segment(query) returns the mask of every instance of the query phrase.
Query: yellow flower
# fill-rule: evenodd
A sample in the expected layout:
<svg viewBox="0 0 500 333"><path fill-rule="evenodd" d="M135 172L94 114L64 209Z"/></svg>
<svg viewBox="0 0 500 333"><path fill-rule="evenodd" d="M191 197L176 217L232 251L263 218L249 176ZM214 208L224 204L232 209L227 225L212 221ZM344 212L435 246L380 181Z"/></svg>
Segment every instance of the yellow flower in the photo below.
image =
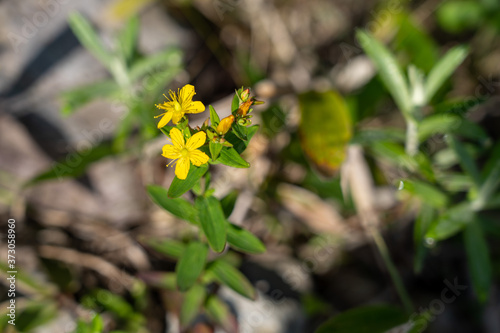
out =
<svg viewBox="0 0 500 333"><path fill-rule="evenodd" d="M164 95L168 101L161 104L156 104L156 108L167 110L166 112L154 117L156 118L163 116L158 124L158 128L161 128L168 124L171 119L174 124L176 124L181 120L185 113L199 113L204 111L205 107L201 101L192 101L193 96L196 94L195 91L194 86L187 84L182 89L178 90L177 94L170 90L169 93L170 98Z"/></svg>
<svg viewBox="0 0 500 333"><path fill-rule="evenodd" d="M172 145L166 144L168 145L163 146L163 151L162 156L173 160L166 166L168 166L177 160L175 172L176 176L180 179L186 179L188 173L190 168L190 164L192 163L196 166L200 166L208 162L209 158L205 153L197 149L205 143L206 139L206 134L203 132L199 132L195 134L185 142L183 135L179 129L173 128L170 132L170 136L172 141Z"/></svg>
<svg viewBox="0 0 500 333"><path fill-rule="evenodd" d="M233 122L234 122L235 117L232 115L229 116L224 118L223 118L218 125L216 129L216 130L219 135L223 135L227 133L231 127Z"/></svg>

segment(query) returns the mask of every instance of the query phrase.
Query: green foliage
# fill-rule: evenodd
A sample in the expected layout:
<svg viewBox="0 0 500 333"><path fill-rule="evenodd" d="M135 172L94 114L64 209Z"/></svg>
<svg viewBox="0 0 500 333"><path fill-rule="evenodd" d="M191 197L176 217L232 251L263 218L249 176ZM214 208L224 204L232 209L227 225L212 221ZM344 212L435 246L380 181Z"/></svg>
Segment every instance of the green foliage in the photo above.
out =
<svg viewBox="0 0 500 333"><path fill-rule="evenodd" d="M186 291L193 286L196 281L202 272L205 265L208 252L208 248L205 244L193 241L189 243L183 252L176 267L177 283L180 291Z"/></svg>
<svg viewBox="0 0 500 333"><path fill-rule="evenodd" d="M196 199L195 205L198 212L198 217L202 228L207 238L211 248L216 252L222 252L224 249L226 241L227 229L227 223L221 206L218 200L213 196L206 198L201 196Z"/></svg>
<svg viewBox="0 0 500 333"><path fill-rule="evenodd" d="M340 333L382 333L405 323L408 319L407 315L399 309L394 307L378 305L379 306L368 306L356 308L342 313L335 316L321 325L314 333L329 333L333 332Z"/></svg>
<svg viewBox="0 0 500 333"><path fill-rule="evenodd" d="M210 264L207 269L214 274L214 275L219 282L227 286L243 296L250 299L255 299L256 293L253 287L243 274L241 273L230 264L223 260L216 260Z"/></svg>

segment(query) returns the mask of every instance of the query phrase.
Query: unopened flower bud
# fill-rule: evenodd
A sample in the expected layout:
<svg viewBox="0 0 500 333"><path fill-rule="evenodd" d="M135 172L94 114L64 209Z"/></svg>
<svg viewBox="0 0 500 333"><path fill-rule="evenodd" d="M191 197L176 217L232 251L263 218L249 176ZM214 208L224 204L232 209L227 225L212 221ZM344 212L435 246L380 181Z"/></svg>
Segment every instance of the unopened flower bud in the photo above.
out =
<svg viewBox="0 0 500 333"><path fill-rule="evenodd" d="M248 99L250 93L250 89L248 88L244 90L243 90L240 96L241 100L244 102L246 102Z"/></svg>
<svg viewBox="0 0 500 333"><path fill-rule="evenodd" d="M243 116L245 116L249 110L249 109L253 102L252 100L248 100L241 105L238 110L238 115Z"/></svg>
<svg viewBox="0 0 500 333"><path fill-rule="evenodd" d="M218 125L216 129L218 134L221 135L223 135L227 133L231 127L233 122L234 122L235 117L232 115L222 119Z"/></svg>

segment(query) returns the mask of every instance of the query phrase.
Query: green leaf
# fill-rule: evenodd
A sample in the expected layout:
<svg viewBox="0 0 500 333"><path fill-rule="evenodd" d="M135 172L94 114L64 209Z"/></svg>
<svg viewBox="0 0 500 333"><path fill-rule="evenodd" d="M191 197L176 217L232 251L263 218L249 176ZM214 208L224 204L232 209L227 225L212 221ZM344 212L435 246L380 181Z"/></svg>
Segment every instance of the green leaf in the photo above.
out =
<svg viewBox="0 0 500 333"><path fill-rule="evenodd" d="M175 198L179 197L183 194L192 189L195 185L202 177L208 169L208 165L206 164L199 167L192 165L191 166L186 179L182 180L176 177L173 180L168 191L168 196L171 198Z"/></svg>
<svg viewBox="0 0 500 333"><path fill-rule="evenodd" d="M188 290L184 296L181 308L180 315L180 321L182 327L186 327L194 320L196 316L200 311L201 306L204 302L206 295L206 291L204 286L196 284Z"/></svg>
<svg viewBox="0 0 500 333"><path fill-rule="evenodd" d="M134 62L130 70L130 77L132 81L134 81L148 74L149 78L146 84L150 85L152 80L158 80L158 78L152 74L164 70L167 68L173 70L173 72L177 72L180 68L182 63L182 51L177 48L170 48L158 53L141 59Z"/></svg>
<svg viewBox="0 0 500 333"><path fill-rule="evenodd" d="M105 157L114 155L114 152L108 143L104 143L95 147L85 150L68 154L64 160L59 162L54 162L51 169L44 172L36 176L27 182L24 186L31 186L40 182L55 179L60 180L64 178L75 178L84 174L89 165Z"/></svg>
<svg viewBox="0 0 500 333"><path fill-rule="evenodd" d="M409 115L412 109L411 99L407 82L395 58L387 48L372 36L365 32L358 30L356 35L363 49L374 63L384 84L394 99L399 108L404 114Z"/></svg>
<svg viewBox="0 0 500 333"><path fill-rule="evenodd" d="M476 29L479 25L483 23L484 17L483 1L470 1L457 1L443 2L437 9L437 20L443 29L448 32L455 33L460 33L466 30Z"/></svg>
<svg viewBox="0 0 500 333"><path fill-rule="evenodd" d="M121 56L125 63L129 63L132 58L136 46L139 29L139 21L137 17L133 17L126 23L124 28L119 35L117 40L118 44L118 50Z"/></svg>
<svg viewBox="0 0 500 333"><path fill-rule="evenodd" d="M355 144L368 145L375 141L385 141L401 143L405 142L405 133L402 129L394 128L375 129L367 128L369 129L364 129L356 133L353 137L350 142Z"/></svg>
<svg viewBox="0 0 500 333"><path fill-rule="evenodd" d="M440 208L445 207L448 203L448 198L445 193L440 190L434 186L430 184L416 180L405 179L400 181L403 186L401 190L407 192L416 197L424 202L428 205L436 208Z"/></svg>
<svg viewBox="0 0 500 333"><path fill-rule="evenodd" d="M231 128L233 133L239 138L244 141L248 141L248 131L246 126L240 125L234 122Z"/></svg>
<svg viewBox="0 0 500 333"><path fill-rule="evenodd" d="M256 295L255 291L253 287L243 274L230 264L222 260L216 260L209 265L208 270L213 273L217 280L221 283L227 286L243 296L253 300L255 299Z"/></svg>
<svg viewBox="0 0 500 333"><path fill-rule="evenodd" d="M209 148L211 156L213 161L216 161L221 151L224 146L220 143L219 143L211 141L209 143Z"/></svg>
<svg viewBox="0 0 500 333"><path fill-rule="evenodd" d="M68 19L69 23L71 29L82 45L100 61L104 66L109 68L113 60L112 56L103 46L98 36L90 24L82 15L76 12L70 14Z"/></svg>
<svg viewBox="0 0 500 333"><path fill-rule="evenodd" d="M229 166L237 168L247 168L251 165L243 159L237 151L233 148L224 147L220 152L220 156L216 161Z"/></svg>
<svg viewBox="0 0 500 333"><path fill-rule="evenodd" d="M439 216L437 220L432 223L425 237L431 240L437 240L435 241L446 239L450 237L464 229L467 224L474 218L474 212L469 202L464 202L450 208L444 213Z"/></svg>
<svg viewBox="0 0 500 333"><path fill-rule="evenodd" d="M481 227L480 223L477 219L467 225L464 231L464 239L469 269L471 276L475 292L479 300L484 303L488 300L492 281L492 270L490 256L487 243Z"/></svg>
<svg viewBox="0 0 500 333"><path fill-rule="evenodd" d="M247 147L250 141L254 135L258 130L260 126L259 125L255 125L247 128L247 141L244 141L239 138L233 133L231 131L226 134L224 138L233 145L233 148L240 154L244 152Z"/></svg>
<svg viewBox="0 0 500 333"><path fill-rule="evenodd" d="M99 98L109 98L115 96L117 96L120 91L120 87L112 80L105 80L102 81L79 87L69 91L64 92L61 97L62 99L62 104L61 113L64 115L69 115L79 108L92 101Z"/></svg>
<svg viewBox="0 0 500 333"><path fill-rule="evenodd" d="M345 153L347 145L352 136L352 132L350 114L345 102L341 95L334 91L328 91L323 93L309 92L299 95L299 102L301 114L301 121L299 127L301 144L303 149L317 167L326 174L330 175L339 169L345 158Z"/></svg>
<svg viewBox="0 0 500 333"><path fill-rule="evenodd" d="M427 78L425 85L425 100L429 102L438 90L444 83L453 73L456 69L463 61L467 57L468 51L467 47L461 46L456 46L448 51L438 62L433 68L430 72Z"/></svg>
<svg viewBox="0 0 500 333"><path fill-rule="evenodd" d="M198 224L197 214L196 210L191 203L186 200L182 198L169 198L168 191L164 188L160 186L152 185L147 185L147 191L149 195L155 203L175 216L195 224Z"/></svg>
<svg viewBox="0 0 500 333"><path fill-rule="evenodd" d="M250 232L238 226L233 224L229 224L227 235L227 240L230 245L234 248L240 251L252 254L256 254L265 253L266 249L263 243L256 237Z"/></svg>
<svg viewBox="0 0 500 333"><path fill-rule="evenodd" d="M477 210L482 209L494 194L497 189L500 182L500 156L497 156L496 163L489 171L490 171L479 190L478 189L478 194L476 199L473 203L474 208Z"/></svg>
<svg viewBox="0 0 500 333"><path fill-rule="evenodd" d="M233 210L237 200L239 193L237 190L234 190L229 193L223 198L222 198L220 202L224 213L224 215L227 219L230 216Z"/></svg>
<svg viewBox="0 0 500 333"><path fill-rule="evenodd" d="M456 115L450 114L437 114L425 118L419 123L418 128L418 134L419 142L423 142L433 135L438 134L443 134L450 133L456 130L460 125L462 121L462 118Z"/></svg>
<svg viewBox="0 0 500 333"><path fill-rule="evenodd" d="M471 154L467 150L464 145L453 136L448 136L448 142L450 146L454 151L459 159L460 164L462 168L472 179L477 187L478 189L481 184L481 177L476 165L475 161Z"/></svg>
<svg viewBox="0 0 500 333"><path fill-rule="evenodd" d="M186 245L182 242L171 239L157 239L141 237L141 241L153 249L157 252L171 258L179 259L182 255L186 249Z"/></svg>
<svg viewBox="0 0 500 333"><path fill-rule="evenodd" d="M243 87L239 89L238 89L233 97L231 105L231 112L234 113L238 110L240 102L240 100L239 96L242 92L243 91Z"/></svg>
<svg viewBox="0 0 500 333"><path fill-rule="evenodd" d="M17 331L22 332L31 332L36 328L51 321L57 316L58 310L56 304L51 301L45 300L47 301L37 301L31 302L21 310L22 309L18 309L18 313L15 319L15 327Z"/></svg>
<svg viewBox="0 0 500 333"><path fill-rule="evenodd" d="M419 210L414 227L414 246L415 250L414 265L414 270L416 273L420 273L422 269L427 249L425 245L425 236L432 222L435 218L435 211L432 206L426 204L422 204Z"/></svg>
<svg viewBox="0 0 500 333"><path fill-rule="evenodd" d="M111 312L120 318L124 319L128 319L135 314L132 306L122 297L109 291L110 290L99 289L91 293L92 299L99 304L105 309Z"/></svg>
<svg viewBox="0 0 500 333"><path fill-rule="evenodd" d="M211 248L216 252L222 252L224 249L226 241L227 227L227 223L219 201L213 196L206 198L201 196L196 199L195 205L198 212L198 217L203 231L207 238Z"/></svg>
<svg viewBox="0 0 500 333"><path fill-rule="evenodd" d="M230 320L230 311L227 305L223 302L217 297L217 296L213 295L208 297L205 304L205 308L209 316L216 322L225 328L231 327Z"/></svg>
<svg viewBox="0 0 500 333"><path fill-rule="evenodd" d="M220 123L220 119L217 113L213 107L211 106L213 105L209 105L210 115L210 117L211 125L216 126Z"/></svg>
<svg viewBox="0 0 500 333"><path fill-rule="evenodd" d="M103 321L100 315L99 314L95 314L93 319L92 320L90 329L90 333L101 333L103 330L104 326Z"/></svg>
<svg viewBox="0 0 500 333"><path fill-rule="evenodd" d="M187 245L187 247L176 266L177 282L180 291L186 291L193 286L205 267L206 260L208 252L208 248L205 244L193 241Z"/></svg>
<svg viewBox="0 0 500 333"><path fill-rule="evenodd" d="M314 333L382 333L407 322L408 318L406 314L398 308L382 305L374 305L355 308L339 314L330 319L321 325Z"/></svg>

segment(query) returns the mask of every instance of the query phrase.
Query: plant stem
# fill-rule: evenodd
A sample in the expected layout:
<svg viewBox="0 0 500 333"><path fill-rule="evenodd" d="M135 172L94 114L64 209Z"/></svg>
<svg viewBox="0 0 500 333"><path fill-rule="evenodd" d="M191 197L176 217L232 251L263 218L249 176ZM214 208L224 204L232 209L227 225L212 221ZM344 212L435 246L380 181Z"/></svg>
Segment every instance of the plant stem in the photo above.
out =
<svg viewBox="0 0 500 333"><path fill-rule="evenodd" d="M416 120L410 117L406 117L407 130L406 135L406 141L405 146L406 154L412 157L415 156L418 151L418 125Z"/></svg>
<svg viewBox="0 0 500 333"><path fill-rule="evenodd" d="M387 246L383 238L379 232L375 227L370 227L370 232L378 249L386 267L390 275L399 296L407 312L410 313L414 311L412 303L408 294L405 288L402 280L400 275L391 259Z"/></svg>

